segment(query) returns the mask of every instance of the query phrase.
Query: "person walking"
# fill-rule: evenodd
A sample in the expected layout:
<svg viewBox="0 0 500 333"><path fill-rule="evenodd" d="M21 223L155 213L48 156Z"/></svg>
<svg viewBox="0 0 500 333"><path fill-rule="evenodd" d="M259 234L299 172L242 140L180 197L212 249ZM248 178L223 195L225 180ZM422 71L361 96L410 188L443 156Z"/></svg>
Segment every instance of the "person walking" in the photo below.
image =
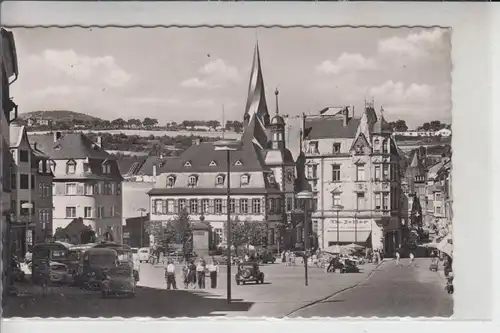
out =
<svg viewBox="0 0 500 333"><path fill-rule="evenodd" d="M396 266L399 267L400 267L400 249L397 249L396 252Z"/></svg>
<svg viewBox="0 0 500 333"><path fill-rule="evenodd" d="M409 257L409 262L410 262L409 266L412 267L414 266L414 256L413 252L410 252Z"/></svg>
<svg viewBox="0 0 500 333"><path fill-rule="evenodd" d="M171 260L169 260L167 265L165 269L165 275L167 287L167 290L170 290L172 287L175 291L177 289L175 271L175 266Z"/></svg>
<svg viewBox="0 0 500 333"><path fill-rule="evenodd" d="M214 259L208 266L208 268L210 276L211 288L213 289L217 288L217 279L219 272L219 268L218 264Z"/></svg>
<svg viewBox="0 0 500 333"><path fill-rule="evenodd" d="M188 289L189 283L189 266L188 262L185 262L182 269L182 275L184 287L184 289Z"/></svg>
<svg viewBox="0 0 500 333"><path fill-rule="evenodd" d="M197 278L196 266L193 261L191 261L188 266L188 283L194 288L192 289L196 289L196 283L197 281L196 276Z"/></svg>
<svg viewBox="0 0 500 333"><path fill-rule="evenodd" d="M205 287L205 268L204 261L199 261L197 266L196 267L197 278L198 284L198 288L200 289L204 289Z"/></svg>

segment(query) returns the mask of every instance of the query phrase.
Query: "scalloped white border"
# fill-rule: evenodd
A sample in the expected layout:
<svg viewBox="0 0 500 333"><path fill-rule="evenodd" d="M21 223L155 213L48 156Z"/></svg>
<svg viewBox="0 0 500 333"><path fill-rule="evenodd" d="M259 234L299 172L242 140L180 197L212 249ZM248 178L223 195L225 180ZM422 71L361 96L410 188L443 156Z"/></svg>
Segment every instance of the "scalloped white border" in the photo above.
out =
<svg viewBox="0 0 500 333"><path fill-rule="evenodd" d="M455 219L454 224L456 286L454 320L489 319L499 311L493 307L493 299L500 299L497 288L492 288L493 273L499 265L491 259L493 237L498 240L500 228L493 229L495 184L500 183L493 171L498 169L497 151L493 150L493 129L500 124L499 117L492 113L492 102L500 102L500 97L496 97L491 86L495 71L500 74L500 66L493 63L493 51L498 64L500 37L500 12L495 4L481 3L242 3L95 3L3 2L0 20L4 26L55 24L59 25L90 24L144 25L168 24L195 25L205 24L234 25L389 25L394 26L435 25L452 27L453 81L453 92L454 209ZM338 330L345 332L411 331L432 330L456 332L496 332L493 322L471 322L422 318L396 318L392 321L369 318L345 318L341 319L319 318L304 320L297 319L249 318L238 318L159 319L139 318L124 319L117 318L93 320L88 318L69 319L14 319L2 322L2 332L90 331L118 329L124 332L166 329L170 330L216 332L223 330L236 330L240 333L270 328L290 331L307 330L316 332ZM245 324L238 323L240 319L245 319ZM126 325L119 325L125 319Z"/></svg>

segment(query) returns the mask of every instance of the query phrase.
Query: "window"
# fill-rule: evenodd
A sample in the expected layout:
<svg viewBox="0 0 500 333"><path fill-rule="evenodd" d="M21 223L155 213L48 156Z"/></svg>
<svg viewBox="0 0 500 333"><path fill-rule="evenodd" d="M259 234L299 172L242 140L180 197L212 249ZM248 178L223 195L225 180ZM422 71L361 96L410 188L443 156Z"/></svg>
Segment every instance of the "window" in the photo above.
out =
<svg viewBox="0 0 500 333"><path fill-rule="evenodd" d="M45 173L44 172L44 164L45 164L43 160L41 160L40 162L39 160L38 167L38 172L41 174Z"/></svg>
<svg viewBox="0 0 500 333"><path fill-rule="evenodd" d="M334 143L333 146L333 154L339 154L341 151L341 144L339 143Z"/></svg>
<svg viewBox="0 0 500 333"><path fill-rule="evenodd" d="M382 153L387 153L388 151L388 146L387 148L388 142L387 138L386 140L383 141L382 148Z"/></svg>
<svg viewBox="0 0 500 333"><path fill-rule="evenodd" d="M159 199L157 199L153 201L153 213L156 214L162 214L163 210L163 200Z"/></svg>
<svg viewBox="0 0 500 333"><path fill-rule="evenodd" d="M43 183L40 183L38 188L38 192L39 196L43 197L44 185Z"/></svg>
<svg viewBox="0 0 500 333"><path fill-rule="evenodd" d="M221 214L222 212L222 200L220 199L215 199L214 202L215 214Z"/></svg>
<svg viewBox="0 0 500 333"><path fill-rule="evenodd" d="M114 217L116 213L115 206L111 206L110 209L110 217Z"/></svg>
<svg viewBox="0 0 500 333"><path fill-rule="evenodd" d="M50 169L52 173L55 173L56 163L55 161L50 161L48 162L50 165Z"/></svg>
<svg viewBox="0 0 500 333"><path fill-rule="evenodd" d="M240 199L240 212L244 214L247 214L248 212L248 199Z"/></svg>
<svg viewBox="0 0 500 333"><path fill-rule="evenodd" d="M358 154L363 154L364 150L363 149L364 147L362 145L358 144L355 147L355 153Z"/></svg>
<svg viewBox="0 0 500 333"><path fill-rule="evenodd" d="M224 176L222 175L218 175L216 178L216 185L223 185L224 183Z"/></svg>
<svg viewBox="0 0 500 333"><path fill-rule="evenodd" d="M84 163L83 166L84 172L87 173L91 173L92 170L91 169L90 164L86 163Z"/></svg>
<svg viewBox="0 0 500 333"><path fill-rule="evenodd" d="M381 208L381 193L376 193L375 196L375 208L376 210L380 210Z"/></svg>
<svg viewBox="0 0 500 333"><path fill-rule="evenodd" d="M435 196L434 200L437 201L441 201L441 193L435 193L434 197Z"/></svg>
<svg viewBox="0 0 500 333"><path fill-rule="evenodd" d="M85 207L84 208L84 217L87 218L92 218L92 207L88 206L87 206Z"/></svg>
<svg viewBox="0 0 500 333"><path fill-rule="evenodd" d="M16 173L12 173L14 174L11 174L11 187L12 189L16 189L17 187L17 182L16 180L17 176L16 178L17 174Z"/></svg>
<svg viewBox="0 0 500 333"><path fill-rule="evenodd" d="M85 184L84 191L85 195L93 195L93 184Z"/></svg>
<svg viewBox="0 0 500 333"><path fill-rule="evenodd" d="M259 199L252 199L252 212L255 214L261 214L261 200ZM289 199L291 199L290 197Z"/></svg>
<svg viewBox="0 0 500 333"><path fill-rule="evenodd" d="M230 203L229 205L230 209L230 213L235 213L236 204L235 199L230 199Z"/></svg>
<svg viewBox="0 0 500 333"><path fill-rule="evenodd" d="M241 185L248 185L249 181L249 175L242 175L240 179L241 181Z"/></svg>
<svg viewBox="0 0 500 333"><path fill-rule="evenodd" d="M77 193L77 184L73 183L69 183L65 184L65 194L68 195L76 195Z"/></svg>
<svg viewBox="0 0 500 333"><path fill-rule="evenodd" d="M34 190L35 188L35 175L32 174L31 177L31 189Z"/></svg>
<svg viewBox="0 0 500 333"><path fill-rule="evenodd" d="M19 158L20 162L29 162L29 151L25 150L20 150L19 153Z"/></svg>
<svg viewBox="0 0 500 333"><path fill-rule="evenodd" d="M379 140L378 138L374 140L374 150L378 152L379 150L380 152L380 138Z"/></svg>
<svg viewBox="0 0 500 333"><path fill-rule="evenodd" d="M110 184L110 194L113 195L116 193L116 183L112 182Z"/></svg>
<svg viewBox="0 0 500 333"><path fill-rule="evenodd" d="M210 203L209 199L202 199L202 203L201 201L202 207L202 212L205 214L210 213Z"/></svg>
<svg viewBox="0 0 500 333"><path fill-rule="evenodd" d="M197 182L197 176L191 175L193 176L189 176L188 181L188 186L192 187L196 186Z"/></svg>
<svg viewBox="0 0 500 333"><path fill-rule="evenodd" d="M214 235L215 237L214 242L216 245L220 244L223 240L223 229L221 228L215 228L214 231Z"/></svg>
<svg viewBox="0 0 500 333"><path fill-rule="evenodd" d="M110 164L106 162L107 163L103 163L101 167L102 169L102 173L105 174L110 174L111 172L111 166Z"/></svg>
<svg viewBox="0 0 500 333"><path fill-rule="evenodd" d="M29 175L25 174L20 174L20 189L29 189Z"/></svg>
<svg viewBox="0 0 500 333"><path fill-rule="evenodd" d="M44 197L48 198L52 195L51 190L51 189L50 185L46 184L44 186Z"/></svg>
<svg viewBox="0 0 500 333"><path fill-rule="evenodd" d="M375 165L375 181L377 181L381 180L381 166L379 165Z"/></svg>
<svg viewBox="0 0 500 333"><path fill-rule="evenodd" d="M69 207L66 207L66 218L76 218L76 207L71 206L67 206Z"/></svg>
<svg viewBox="0 0 500 333"><path fill-rule="evenodd" d="M178 202L178 208L179 212L183 211L186 207L186 200L184 199L179 199Z"/></svg>
<svg viewBox="0 0 500 333"><path fill-rule="evenodd" d="M199 213L198 212L198 200L196 199L190 199L189 201L190 213L195 214Z"/></svg>
<svg viewBox="0 0 500 333"><path fill-rule="evenodd" d="M167 187L173 187L175 183L175 177L173 176L168 176L167 179Z"/></svg>
<svg viewBox="0 0 500 333"><path fill-rule="evenodd" d="M389 173L389 164L384 164L382 165L383 169L383 177L384 181L386 181L390 180Z"/></svg>
<svg viewBox="0 0 500 333"><path fill-rule="evenodd" d="M365 208L365 197L364 193L357 193L357 210L364 210Z"/></svg>
<svg viewBox="0 0 500 333"><path fill-rule="evenodd" d="M287 211L291 211L293 208L293 198L291 197L287 197L286 200L286 206L287 204L286 209Z"/></svg>
<svg viewBox="0 0 500 333"><path fill-rule="evenodd" d="M333 182L337 182L341 180L340 177L340 165L336 164L333 164L332 167L332 180Z"/></svg>
<svg viewBox="0 0 500 333"><path fill-rule="evenodd" d="M310 141L308 147L309 148L307 153L314 154L319 154L318 143L318 141Z"/></svg>
<svg viewBox="0 0 500 333"><path fill-rule="evenodd" d="M103 206L99 206L98 208L97 206L97 218L104 218L105 216L105 210Z"/></svg>
<svg viewBox="0 0 500 333"><path fill-rule="evenodd" d="M364 181L365 179L365 168L364 164L360 164L356 165L356 180L359 181Z"/></svg>
<svg viewBox="0 0 500 333"><path fill-rule="evenodd" d="M383 196L383 210L389 210L389 193L384 193Z"/></svg>
<svg viewBox="0 0 500 333"><path fill-rule="evenodd" d="M333 206L337 206L341 205L341 194L339 193L334 193L332 194L333 202Z"/></svg>
<svg viewBox="0 0 500 333"><path fill-rule="evenodd" d="M442 207L440 206L435 206L435 214L442 214Z"/></svg>
<svg viewBox="0 0 500 333"><path fill-rule="evenodd" d="M67 162L66 167L66 174L74 174L76 171L76 162L72 160L71 160Z"/></svg>

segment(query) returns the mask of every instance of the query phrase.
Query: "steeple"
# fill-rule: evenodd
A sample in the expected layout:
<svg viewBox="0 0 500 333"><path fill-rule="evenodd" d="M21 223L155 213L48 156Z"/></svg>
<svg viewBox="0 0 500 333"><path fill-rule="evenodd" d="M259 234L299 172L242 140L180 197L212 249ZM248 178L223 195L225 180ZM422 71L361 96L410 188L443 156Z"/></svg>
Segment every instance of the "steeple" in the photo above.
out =
<svg viewBox="0 0 500 333"><path fill-rule="evenodd" d="M247 102L244 115L244 119L247 120L245 125L249 122L251 117L255 114L266 127L269 123L269 115L265 95L265 90L261 66L259 47L257 42L255 46L252 66L248 90Z"/></svg>
<svg viewBox="0 0 500 333"><path fill-rule="evenodd" d="M265 95L265 90L261 66L258 41L255 46L252 66L249 83L247 101L244 116L244 127L243 140L246 142L252 142L262 149L267 148L269 140L267 127L270 123L270 117L268 111Z"/></svg>
<svg viewBox="0 0 500 333"><path fill-rule="evenodd" d="M272 149L279 149L281 150L285 148L284 131L285 133L285 122L283 118L279 114L279 101L278 99L279 93L278 89L275 90L276 104L276 113L273 117L269 126L272 134Z"/></svg>

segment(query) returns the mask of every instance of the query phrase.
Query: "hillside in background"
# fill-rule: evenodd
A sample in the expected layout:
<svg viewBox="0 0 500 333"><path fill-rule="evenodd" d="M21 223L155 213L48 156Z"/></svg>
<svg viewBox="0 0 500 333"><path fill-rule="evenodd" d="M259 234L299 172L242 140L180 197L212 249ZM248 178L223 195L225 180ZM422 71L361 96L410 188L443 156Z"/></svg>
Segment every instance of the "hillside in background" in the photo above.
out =
<svg viewBox="0 0 500 333"><path fill-rule="evenodd" d="M72 111L64 110L54 110L50 111L36 111L25 113L19 114L19 117L25 120L32 117L37 118L41 118L54 121L52 122L74 122L72 121L82 122L103 121L102 119L95 117L82 113Z"/></svg>

